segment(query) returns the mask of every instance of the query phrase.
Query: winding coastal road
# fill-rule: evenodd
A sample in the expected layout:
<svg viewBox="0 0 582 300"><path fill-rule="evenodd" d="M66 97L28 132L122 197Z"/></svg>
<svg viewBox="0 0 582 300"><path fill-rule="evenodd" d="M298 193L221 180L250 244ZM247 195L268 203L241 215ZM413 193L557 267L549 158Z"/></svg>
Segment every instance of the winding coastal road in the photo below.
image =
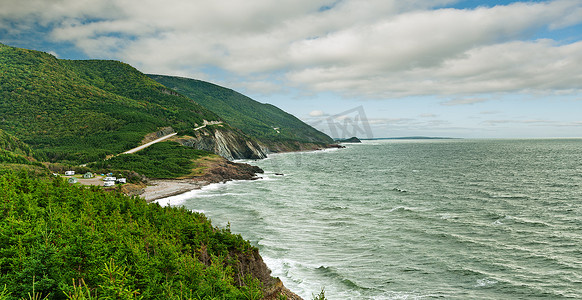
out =
<svg viewBox="0 0 582 300"><path fill-rule="evenodd" d="M149 142L145 144L134 148L122 153L123 154L130 154L144 149L156 143L161 142L174 136L178 134L177 133L173 133L159 138L151 142ZM194 131L196 131L206 127L208 125L216 125L224 123L221 121L206 121L205 119L203 125L195 128L194 127Z"/></svg>
<svg viewBox="0 0 582 300"><path fill-rule="evenodd" d="M177 133L174 133L167 135L157 139L153 141L137 147L122 153L123 154L129 154L134 153L138 151L142 150L154 144L165 140L173 136L177 135Z"/></svg>

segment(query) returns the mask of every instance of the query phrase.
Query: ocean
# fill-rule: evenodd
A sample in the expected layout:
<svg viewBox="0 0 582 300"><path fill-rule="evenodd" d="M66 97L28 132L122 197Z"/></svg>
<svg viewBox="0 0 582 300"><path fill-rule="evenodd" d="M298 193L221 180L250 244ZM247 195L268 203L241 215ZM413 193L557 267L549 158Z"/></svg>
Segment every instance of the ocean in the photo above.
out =
<svg viewBox="0 0 582 300"><path fill-rule="evenodd" d="M582 298L582 139L459 140L400 140L366 141L361 144L347 144L345 149L270 155L267 159L247 162L265 169L261 180L210 185L200 190L161 200L161 204L182 205L190 209L204 212L217 226L223 227L230 223L231 229L258 247L273 276L281 278L286 287L308 300L323 288L328 299L545 299Z"/></svg>

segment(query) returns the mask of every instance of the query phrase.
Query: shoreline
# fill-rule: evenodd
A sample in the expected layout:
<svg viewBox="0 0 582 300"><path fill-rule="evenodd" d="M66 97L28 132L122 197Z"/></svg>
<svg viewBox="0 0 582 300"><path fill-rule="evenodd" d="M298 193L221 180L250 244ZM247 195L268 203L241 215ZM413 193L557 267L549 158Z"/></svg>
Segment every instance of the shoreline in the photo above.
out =
<svg viewBox="0 0 582 300"><path fill-rule="evenodd" d="M200 178L178 179L152 179L139 196L149 203L167 198L184 194L192 191L199 190L206 186L213 184L225 183L229 181L238 180L258 180L262 178L257 175L259 174L255 174L250 178L240 178L239 176L231 177L227 177L219 178L222 180L204 180ZM273 155L295 153L308 153L334 151L343 148L335 146L310 150L288 151L269 153L265 159L269 159L269 156ZM233 160L231 163L240 164L247 164L254 159Z"/></svg>
<svg viewBox="0 0 582 300"><path fill-rule="evenodd" d="M187 179L160 179L158 180L152 180L150 185L146 186L143 191L139 196L145 200L149 203L162 199L187 193L191 191L199 190L203 187L212 184L209 182L201 180Z"/></svg>

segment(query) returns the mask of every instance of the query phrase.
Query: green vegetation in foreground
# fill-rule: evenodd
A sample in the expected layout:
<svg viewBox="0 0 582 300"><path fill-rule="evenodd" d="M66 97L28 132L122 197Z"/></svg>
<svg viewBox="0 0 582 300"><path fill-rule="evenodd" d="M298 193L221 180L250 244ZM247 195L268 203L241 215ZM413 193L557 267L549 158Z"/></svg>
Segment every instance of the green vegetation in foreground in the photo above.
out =
<svg viewBox="0 0 582 300"><path fill-rule="evenodd" d="M147 204L143 200L105 192L96 187L87 188L72 186L60 178L43 180L30 178L25 172L0 175L0 294L0 299L112 299L257 299L261 297L258 280L235 273L236 255L250 255L255 249L239 235L231 234L228 229L215 228L204 215L176 207L161 207L157 204ZM239 288L233 280L238 275L248 283Z"/></svg>
<svg viewBox="0 0 582 300"><path fill-rule="evenodd" d="M34 149L38 160L79 164L103 159L108 155L120 153L138 145L146 134L154 132L159 128L169 126L179 132L188 131L205 121L220 120L218 116L186 97L180 95L156 82L129 65L114 61L76 61L60 60L46 53L0 45L0 128L22 140Z"/></svg>
<svg viewBox="0 0 582 300"><path fill-rule="evenodd" d="M230 89L199 80L159 75L147 75L158 82L192 99L209 110L214 111L231 125L240 129L245 133L260 140L267 145L271 142L285 142L289 141L326 144L330 144L334 141L325 134L306 124L294 116L272 105L261 103Z"/></svg>
<svg viewBox="0 0 582 300"><path fill-rule="evenodd" d="M88 165L89 168L97 170L131 170L150 178L176 178L185 176L191 173L194 166L193 161L201 157L212 155L212 153L183 146L175 142L161 142L133 154L123 154L104 161L95 162Z"/></svg>

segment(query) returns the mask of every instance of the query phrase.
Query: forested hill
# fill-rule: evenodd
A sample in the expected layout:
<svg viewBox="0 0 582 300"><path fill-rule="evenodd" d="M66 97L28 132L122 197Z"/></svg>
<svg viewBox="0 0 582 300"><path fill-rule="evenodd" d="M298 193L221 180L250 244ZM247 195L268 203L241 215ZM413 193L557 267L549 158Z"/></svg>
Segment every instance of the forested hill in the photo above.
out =
<svg viewBox="0 0 582 300"><path fill-rule="evenodd" d="M34 149L36 158L43 161L60 162L78 164L101 160L108 156L123 152L139 145L146 135L170 128L183 138L179 140L184 145L217 153L231 159L265 157L257 141L275 151L317 148L333 142L329 137L272 105L262 104L229 89L194 80L155 76L159 83L127 64L116 61L90 60L85 61L61 60L47 53L12 47L0 44L0 128L17 137ZM207 124L221 124L207 127L198 131L193 130ZM179 91L164 86L164 82Z"/></svg>
<svg viewBox="0 0 582 300"><path fill-rule="evenodd" d="M158 82L192 99L201 105L215 112L222 118L245 133L257 138L262 142L268 145L273 142L285 142L290 141L308 143L330 144L334 141L325 134L306 124L294 116L272 105L261 103L230 89L199 80L177 77L157 75L147 75Z"/></svg>
<svg viewBox="0 0 582 300"><path fill-rule="evenodd" d="M31 148L26 144L15 137L7 133L0 129L0 150L4 150L8 152L11 152L18 155L25 156L32 156L33 152Z"/></svg>
<svg viewBox="0 0 582 300"><path fill-rule="evenodd" d="M17 137L31 146L42 160L84 163L102 159L109 155L119 153L139 145L146 135L163 128L169 127L181 134L188 134L207 121L221 121L220 117L192 100L169 89L153 80L129 65L115 61L78 61L60 60L47 53L0 45L0 128ZM242 133L225 124L219 129L240 140L246 139Z"/></svg>

